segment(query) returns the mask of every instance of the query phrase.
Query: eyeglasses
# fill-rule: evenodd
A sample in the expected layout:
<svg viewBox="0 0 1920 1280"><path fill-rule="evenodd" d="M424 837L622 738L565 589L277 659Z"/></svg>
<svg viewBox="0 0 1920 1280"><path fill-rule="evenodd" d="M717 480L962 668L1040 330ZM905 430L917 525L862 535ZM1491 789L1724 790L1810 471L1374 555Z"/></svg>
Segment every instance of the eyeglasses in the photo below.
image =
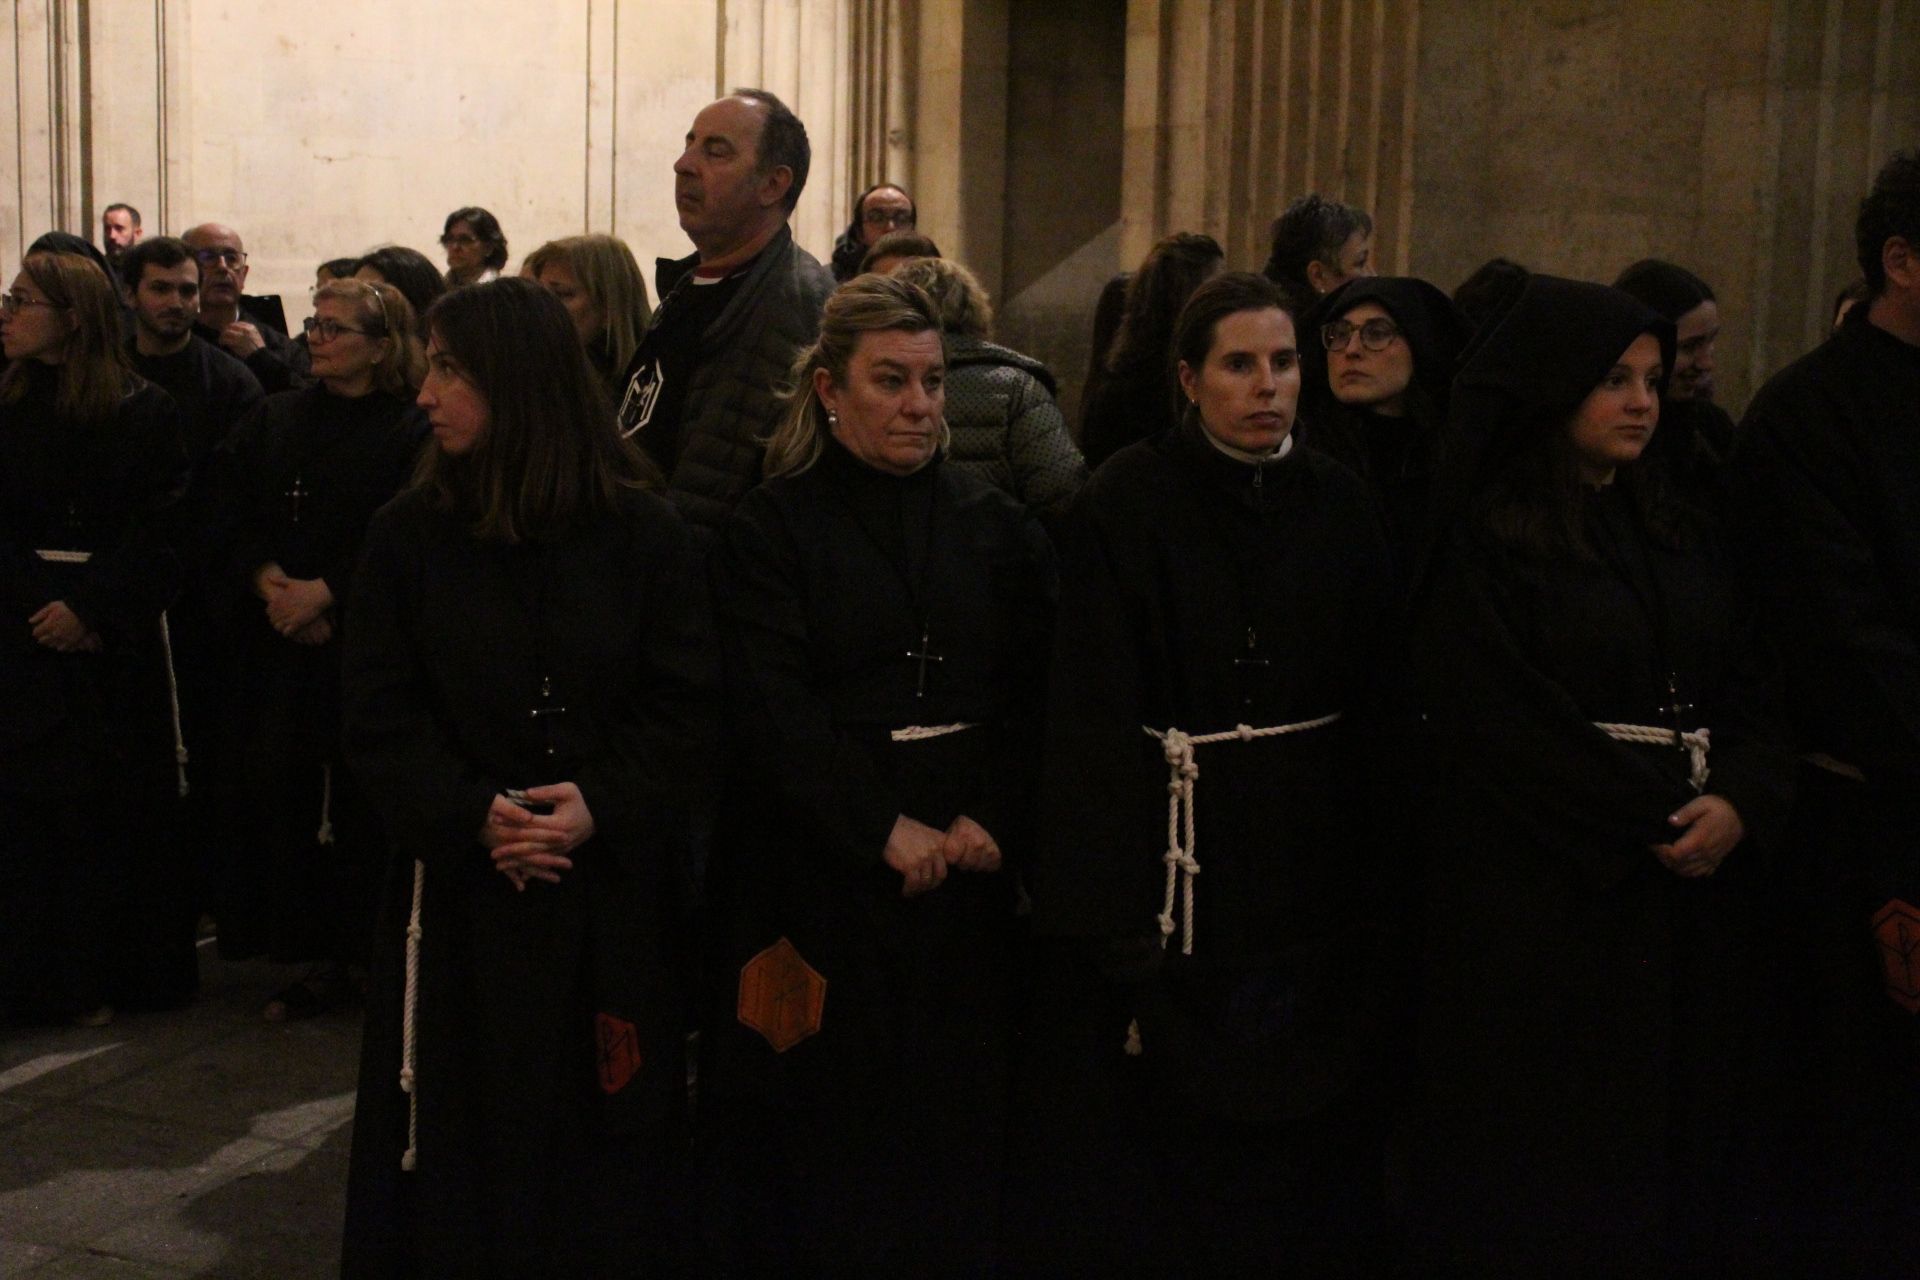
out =
<svg viewBox="0 0 1920 1280"><path fill-rule="evenodd" d="M238 249L203 249L194 251L192 256L203 268L221 264L229 269L236 269L246 262L248 256Z"/></svg>
<svg viewBox="0 0 1920 1280"><path fill-rule="evenodd" d="M1374 318L1358 326L1344 320L1337 320L1323 325L1321 335L1324 347L1330 351L1344 350L1355 333L1359 334L1364 348L1369 351L1378 352L1386 350L1400 333L1399 329L1386 319Z"/></svg>
<svg viewBox="0 0 1920 1280"><path fill-rule="evenodd" d="M303 323L303 330L310 340L330 342L343 333L349 333L373 337L382 337L384 333L343 325L329 319L308 316Z"/></svg>
<svg viewBox="0 0 1920 1280"><path fill-rule="evenodd" d="M863 211L862 222L869 226L888 226L899 229L914 228L916 221L915 213L910 210L890 210L876 208Z"/></svg>
<svg viewBox="0 0 1920 1280"><path fill-rule="evenodd" d="M460 247L465 248L471 247L480 243L478 238L469 234L448 234L441 237L439 243L444 248Z"/></svg>
<svg viewBox="0 0 1920 1280"><path fill-rule="evenodd" d="M36 298L20 293L0 294L0 314L13 315L23 309L31 307L44 307L52 309L63 309L61 304Z"/></svg>

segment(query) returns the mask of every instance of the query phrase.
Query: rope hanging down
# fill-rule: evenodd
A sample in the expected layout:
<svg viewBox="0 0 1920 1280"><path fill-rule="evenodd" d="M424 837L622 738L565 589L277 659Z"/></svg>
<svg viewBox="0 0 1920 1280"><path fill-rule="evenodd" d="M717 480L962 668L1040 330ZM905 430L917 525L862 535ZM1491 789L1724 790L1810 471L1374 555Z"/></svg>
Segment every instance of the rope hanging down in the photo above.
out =
<svg viewBox="0 0 1920 1280"><path fill-rule="evenodd" d="M420 943L422 934L421 915L424 880L424 863L416 859L414 864L411 908L406 933L402 1025L402 1062L400 1072L400 1087L408 1098L408 1142L400 1160L402 1171L413 1171L417 1163L417 1133L418 1105L416 1071L416 1024L418 1007Z"/></svg>
<svg viewBox="0 0 1920 1280"><path fill-rule="evenodd" d="M1169 768L1167 838L1165 889L1162 910L1158 918L1163 947L1175 929L1175 906L1184 897L1181 921L1182 954L1192 955L1194 931L1195 880L1201 869L1197 857L1196 783L1200 772L1194 753L1197 747L1223 742L1283 736L1323 728L1341 719L1341 711L1310 720L1258 729L1241 723L1232 730L1196 736L1171 728L1163 732L1142 725L1144 733L1160 742Z"/></svg>
<svg viewBox="0 0 1920 1280"><path fill-rule="evenodd" d="M1696 793L1703 793L1709 776L1708 758L1710 746L1710 732L1704 728L1691 732L1680 733L1673 729L1620 723L1595 722L1595 726L1614 740L1634 744L1658 746L1678 746L1688 754L1690 766L1690 784Z"/></svg>

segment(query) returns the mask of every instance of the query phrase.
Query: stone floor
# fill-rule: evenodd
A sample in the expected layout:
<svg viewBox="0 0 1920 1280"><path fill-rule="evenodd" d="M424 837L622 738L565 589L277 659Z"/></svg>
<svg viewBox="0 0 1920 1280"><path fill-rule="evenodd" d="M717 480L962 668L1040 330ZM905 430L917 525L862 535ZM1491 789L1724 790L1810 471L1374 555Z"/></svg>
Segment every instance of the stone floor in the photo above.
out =
<svg viewBox="0 0 1920 1280"><path fill-rule="evenodd" d="M291 1280L336 1275L359 1035L357 1011L275 1026L260 1020L259 1009L296 971L262 962L223 966L208 945L201 948L203 988L199 1002L179 1012L126 1016L100 1029L0 1029L0 1277L66 1278L251 1277Z"/></svg>

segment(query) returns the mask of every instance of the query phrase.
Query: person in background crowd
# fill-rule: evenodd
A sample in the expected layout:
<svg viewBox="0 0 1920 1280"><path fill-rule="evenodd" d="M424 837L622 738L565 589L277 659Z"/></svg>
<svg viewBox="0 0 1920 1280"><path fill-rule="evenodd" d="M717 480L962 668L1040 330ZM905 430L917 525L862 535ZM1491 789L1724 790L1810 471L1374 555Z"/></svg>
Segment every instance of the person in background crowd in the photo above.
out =
<svg viewBox="0 0 1920 1280"><path fill-rule="evenodd" d="M686 146L674 165L675 199L681 225L697 252L677 261L661 261L655 274L660 306L627 368L619 411L623 434L634 438L667 476L669 496L688 519L704 530L714 530L761 475L761 435L778 415L778 388L796 352L813 341L832 277L794 241L787 224L807 180L812 155L804 126L779 98L761 89L741 89L701 109L688 132Z"/></svg>
<svg viewBox="0 0 1920 1280"><path fill-rule="evenodd" d="M1740 428L1729 485L1735 537L1772 641L1785 663L1786 688L1803 763L1790 869L1796 980L1784 995L1797 1011L1794 1166L1805 1179L1783 1211L1795 1227L1800 1271L1855 1277L1920 1273L1920 961L1920 598L1920 197L1920 151L1907 150L1888 159L1858 209L1855 253L1869 292L1824 343L1770 379L1753 400Z"/></svg>
<svg viewBox="0 0 1920 1280"><path fill-rule="evenodd" d="M508 260L508 243L497 219L485 208L465 207L448 214L439 243L447 257L446 287L451 288L498 279Z"/></svg>
<svg viewBox="0 0 1920 1280"><path fill-rule="evenodd" d="M200 318L195 332L245 363L268 393L304 387L309 381L302 351L287 337L285 310L277 295L249 296L243 291L250 268L244 245L237 231L217 223L204 223L189 230L181 238L193 252L200 267Z"/></svg>
<svg viewBox="0 0 1920 1280"><path fill-rule="evenodd" d="M877 240L867 251L860 264L859 273L890 274L894 268L904 262L919 258L938 258L942 256L936 242L916 231L906 230L888 233Z"/></svg>
<svg viewBox="0 0 1920 1280"><path fill-rule="evenodd" d="M76 254L28 254L0 302L0 530L0 819L9 831L0 868L0 1017L103 1025L121 1004L173 1004L191 994L196 980L190 915L183 930L165 928L155 904L176 901L180 871L170 863L170 828L178 781L161 618L181 582L169 522L188 475L179 417L170 397L132 372L122 342L116 287L92 261Z"/></svg>
<svg viewBox="0 0 1920 1280"><path fill-rule="evenodd" d="M1303 315L1315 302L1352 278L1375 274L1372 264L1372 217L1364 210L1312 194L1293 201L1273 224L1271 252L1264 269L1265 276L1281 287L1293 316Z"/></svg>
<svg viewBox="0 0 1920 1280"><path fill-rule="evenodd" d="M1627 293L1536 274L1464 364L1452 388L1450 446L1435 486L1446 532L1417 588L1410 652L1423 737L1417 770L1424 866L1417 1108L1410 1144L1415 1275L1694 1275L1705 1260L1764 1262L1768 1243L1752 1226L1763 1159L1764 1076L1774 1059L1763 1032L1769 860L1787 817L1791 774L1771 696L1770 665L1745 620L1713 524L1671 497L1643 456L1660 425L1661 390L1674 353L1673 326Z"/></svg>
<svg viewBox="0 0 1920 1280"><path fill-rule="evenodd" d="M1081 415L1075 427L1076 442L1083 441L1086 417L1085 408L1098 394L1100 386L1107 378L1106 359L1120 325L1128 286L1133 276L1133 272L1118 272L1107 281L1097 298L1093 316L1088 365L1081 389Z"/></svg>
<svg viewBox="0 0 1920 1280"><path fill-rule="evenodd" d="M344 1275L624 1277L675 1273L684 1187L686 1072L680 1018L690 983L684 947L689 796L718 728L714 649L694 546L639 450L617 436L611 407L560 304L532 280L508 279L452 290L428 313L428 372L418 398L433 432L412 486L371 520L353 590L343 678L345 751L391 837L356 1107L344 1242Z"/></svg>
<svg viewBox="0 0 1920 1280"><path fill-rule="evenodd" d="M1649 452L1649 460L1664 466L1681 497L1708 512L1717 512L1722 503L1722 469L1733 448L1735 425L1730 413L1714 402L1715 345L1721 326L1717 302L1709 285L1685 268L1657 259L1644 259L1626 268L1613 284L1674 323L1676 334L1674 366L1669 377L1659 431Z"/></svg>
<svg viewBox="0 0 1920 1280"><path fill-rule="evenodd" d="M867 269L862 263L874 245L888 233L913 230L917 224L917 209L903 188L891 183L881 183L869 188L856 200L850 225L835 241L830 264L835 280L842 283Z"/></svg>
<svg viewBox="0 0 1920 1280"><path fill-rule="evenodd" d="M379 831L340 757L339 667L341 630L366 523L408 481L426 428L412 398L424 366L415 319L403 294L393 286L348 279L323 286L308 324L315 386L269 397L235 433L225 467L233 532L225 551L229 588L241 598L224 762L218 770L231 833L221 842L229 860L215 889L222 956L238 959L258 954L313 967L274 996L264 1011L269 1021L307 1017L336 1005L351 995L347 966L363 962L377 870L384 852Z"/></svg>
<svg viewBox="0 0 1920 1280"><path fill-rule="evenodd" d="M984 1275L995 1249L1019 930L1017 876L1031 849L1031 813L1055 576L1051 546L1037 522L1009 498L941 459L944 356L938 317L925 291L891 276L860 275L828 299L819 340L794 367L795 396L768 446L768 480L744 498L714 549L714 601L725 660L736 750L710 877L724 985L701 1089L707 1152L719 1176L711 1232L718 1274L832 1276Z"/></svg>
<svg viewBox="0 0 1920 1280"><path fill-rule="evenodd" d="M920 258L898 266L892 274L925 290L933 300L944 331L947 363L944 413L952 441L946 465L961 470L974 472L1051 523L1061 515L1086 478L1087 469L1054 400L1054 378L1042 363L990 341L994 316L985 290L965 267L937 258Z"/></svg>
<svg viewBox="0 0 1920 1280"><path fill-rule="evenodd" d="M1462 281L1453 291L1452 298L1455 308L1476 334L1491 320L1499 318L1517 297L1532 272L1524 265L1504 257L1494 257L1484 263Z"/></svg>
<svg viewBox="0 0 1920 1280"><path fill-rule="evenodd" d="M619 393L625 371L650 322L652 311L645 281L628 246L618 238L602 235L584 235L546 242L523 260L522 275L530 276L553 293L567 311L591 364L611 394Z"/></svg>
<svg viewBox="0 0 1920 1280"><path fill-rule="evenodd" d="M110 264L117 267L121 256L144 237L140 212L128 203L113 203L103 211L101 245Z"/></svg>
<svg viewBox="0 0 1920 1280"><path fill-rule="evenodd" d="M1174 322L1196 288L1220 271L1225 255L1212 236L1181 232L1165 238L1151 250L1128 285L1121 319L1110 350L1103 356L1108 378L1083 401L1081 444L1089 466L1095 469L1128 445L1157 436L1177 420L1171 349Z"/></svg>
<svg viewBox="0 0 1920 1280"><path fill-rule="evenodd" d="M405 296L418 323L424 323L425 312L448 288L446 281L425 255L403 246L387 244L359 258L353 272L353 279L369 282L391 284Z"/></svg>
<svg viewBox="0 0 1920 1280"><path fill-rule="evenodd" d="M1868 286L1864 277L1859 277L1840 290L1834 298L1832 328L1837 331L1853 307L1862 302L1869 300Z"/></svg>

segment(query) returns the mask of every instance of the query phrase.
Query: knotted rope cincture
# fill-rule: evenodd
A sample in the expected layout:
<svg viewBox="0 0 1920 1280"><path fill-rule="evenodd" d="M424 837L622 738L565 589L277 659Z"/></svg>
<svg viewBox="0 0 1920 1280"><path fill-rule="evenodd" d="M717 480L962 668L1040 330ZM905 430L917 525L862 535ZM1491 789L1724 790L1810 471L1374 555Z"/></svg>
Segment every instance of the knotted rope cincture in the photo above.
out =
<svg viewBox="0 0 1920 1280"><path fill-rule="evenodd" d="M316 843L322 846L332 846L335 842L334 831L331 815L331 805L333 785L331 762L323 762L323 784L322 801L319 825L316 834Z"/></svg>
<svg viewBox="0 0 1920 1280"><path fill-rule="evenodd" d="M400 1072L400 1087L408 1098L408 1143L400 1159L402 1171L413 1171L417 1163L417 1135L418 1103L416 1083L416 1023L418 1007L420 942L422 934L421 915L424 880L424 862L416 860L414 864L411 906L406 932L405 967L402 1018L402 1060Z"/></svg>
<svg viewBox="0 0 1920 1280"><path fill-rule="evenodd" d="M892 742L914 742L936 738L968 730L977 727L975 723L953 723L935 726L912 726L891 730L889 735Z"/></svg>
<svg viewBox="0 0 1920 1280"><path fill-rule="evenodd" d="M1658 746L1679 746L1688 754L1690 766L1690 783L1696 794L1703 793L1710 774L1708 763L1711 736L1706 728L1682 733L1670 728L1618 723L1595 722L1595 726L1614 740L1634 744Z"/></svg>

